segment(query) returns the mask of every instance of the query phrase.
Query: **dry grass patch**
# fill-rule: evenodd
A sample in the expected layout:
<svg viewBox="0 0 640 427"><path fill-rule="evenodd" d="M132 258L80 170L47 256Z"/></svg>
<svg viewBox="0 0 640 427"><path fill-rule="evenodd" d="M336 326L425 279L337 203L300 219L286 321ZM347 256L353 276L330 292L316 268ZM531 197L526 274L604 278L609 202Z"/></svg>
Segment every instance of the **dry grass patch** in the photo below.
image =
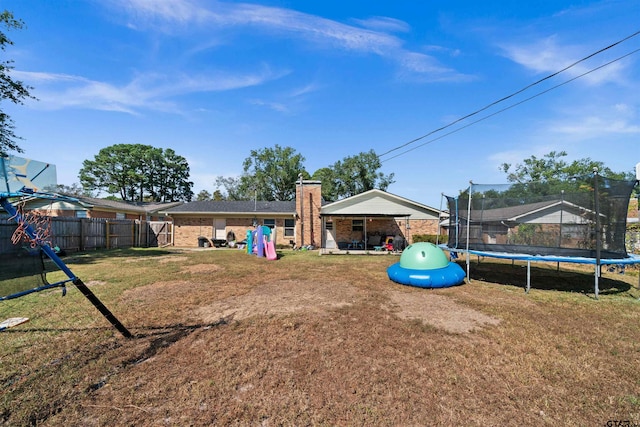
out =
<svg viewBox="0 0 640 427"><path fill-rule="evenodd" d="M6 425L96 426L119 425L481 425L605 425L609 419L640 421L640 375L635 362L640 354L640 304L633 286L638 277L606 276L606 290L598 302L579 286L593 277L580 272L562 278L563 290L551 290L555 273L546 271L545 285L526 294L519 287L486 281L491 277L512 277L512 266L498 264L485 270L469 284L441 290L421 290L391 283L385 269L398 258L341 256L319 257L313 253L285 252L274 262L230 250L175 252L150 250L82 255L71 267L86 282L104 282L93 290L137 337L129 341L120 337L72 287L66 298L52 292L12 303L12 310L32 316L32 321L1 335L0 360L0 422ZM121 262L129 257L139 258L135 263Z"/></svg>

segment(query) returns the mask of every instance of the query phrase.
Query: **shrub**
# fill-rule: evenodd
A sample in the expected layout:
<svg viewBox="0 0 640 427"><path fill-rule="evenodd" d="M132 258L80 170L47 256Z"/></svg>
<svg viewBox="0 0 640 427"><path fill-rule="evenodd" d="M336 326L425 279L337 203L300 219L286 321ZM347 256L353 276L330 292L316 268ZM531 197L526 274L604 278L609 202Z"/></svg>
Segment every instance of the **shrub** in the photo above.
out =
<svg viewBox="0 0 640 427"><path fill-rule="evenodd" d="M441 244L447 243L448 239L447 235L424 234L414 234L412 237L414 243L421 242L427 242L431 243L436 244L436 243Z"/></svg>

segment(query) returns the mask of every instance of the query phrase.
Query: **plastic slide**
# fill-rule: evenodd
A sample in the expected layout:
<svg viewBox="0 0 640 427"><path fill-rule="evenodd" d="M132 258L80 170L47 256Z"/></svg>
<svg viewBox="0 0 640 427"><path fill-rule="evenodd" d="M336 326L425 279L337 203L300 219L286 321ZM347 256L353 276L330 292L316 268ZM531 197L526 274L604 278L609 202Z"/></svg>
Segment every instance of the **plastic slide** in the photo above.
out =
<svg viewBox="0 0 640 427"><path fill-rule="evenodd" d="M265 246L266 258L269 260L275 260L277 259L277 255L274 241L270 240L272 241L267 241L265 242Z"/></svg>

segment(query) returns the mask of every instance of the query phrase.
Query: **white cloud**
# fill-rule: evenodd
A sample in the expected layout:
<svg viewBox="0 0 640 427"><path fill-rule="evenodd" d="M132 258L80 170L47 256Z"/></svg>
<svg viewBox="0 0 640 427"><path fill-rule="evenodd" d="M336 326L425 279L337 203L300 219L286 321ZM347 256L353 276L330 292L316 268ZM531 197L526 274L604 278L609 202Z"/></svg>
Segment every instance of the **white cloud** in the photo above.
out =
<svg viewBox="0 0 640 427"><path fill-rule="evenodd" d="M303 96L303 95L317 91L320 87L321 86L315 83L311 83L304 86L294 90L291 92L290 96L295 98L296 97Z"/></svg>
<svg viewBox="0 0 640 427"><path fill-rule="evenodd" d="M558 41L556 36L551 36L527 43L519 44L505 44L501 46L504 56L521 65L539 74L550 74L561 70L597 51L599 49L583 45L561 45ZM581 77L581 81L594 85L610 82L620 83L623 78L626 62L619 61L608 65L598 70ZM608 60L597 56L573 66L562 74L568 76L565 80L578 76L605 64Z"/></svg>
<svg viewBox="0 0 640 427"><path fill-rule="evenodd" d="M254 99L250 101L252 105L264 106L275 111L281 112L283 113L287 113L289 112L289 108L285 105L281 103L274 102L270 102L258 99Z"/></svg>
<svg viewBox="0 0 640 427"><path fill-rule="evenodd" d="M460 78L458 73L440 64L436 58L404 48L404 41L388 32L409 31L409 26L401 20L385 17L376 17L364 20L355 20L362 28L289 9L247 3L213 2L202 3L186 0L169 3L176 4L175 10L165 2L149 0L128 0L124 3L129 13L128 19L136 20L135 28L143 26L164 32L173 33L177 31L176 26L180 26L183 31L205 33L205 37L217 38L219 33L239 27L252 27L258 30L268 32L275 37L281 36L305 41L318 46L372 54L391 60L408 72L428 75L435 73L434 79L427 78L426 80L455 80Z"/></svg>
<svg viewBox="0 0 640 427"><path fill-rule="evenodd" d="M636 109L633 105L619 102L611 105L599 103L592 105L585 105L580 108L565 111L556 119L550 122L547 128L550 133L574 140L581 140L594 139L613 136L640 134L640 125L638 125L638 115Z"/></svg>
<svg viewBox="0 0 640 427"><path fill-rule="evenodd" d="M32 92L40 101L34 104L35 108L56 109L72 107L122 112L132 114L136 114L144 110L164 111L177 113L178 109L174 103L168 99L175 96L199 92L219 92L260 85L267 81L280 78L285 72L275 73L264 66L261 71L250 74L226 73L220 72L203 75L180 75L170 77L158 74L140 74L129 82L120 86L114 84L91 80L83 77L63 74L46 73L16 72L16 77L31 85L37 83L37 88Z"/></svg>
<svg viewBox="0 0 640 427"><path fill-rule="evenodd" d="M572 122L565 120L551 127L552 131L563 134L582 139L591 138L600 138L607 135L614 134L640 134L640 126L630 122L622 118L610 118L595 116L588 116Z"/></svg>
<svg viewBox="0 0 640 427"><path fill-rule="evenodd" d="M377 16L372 18L364 19L354 19L354 22L363 27L370 29L379 31L398 32L410 32L410 26L406 22L396 19L388 17L383 17Z"/></svg>

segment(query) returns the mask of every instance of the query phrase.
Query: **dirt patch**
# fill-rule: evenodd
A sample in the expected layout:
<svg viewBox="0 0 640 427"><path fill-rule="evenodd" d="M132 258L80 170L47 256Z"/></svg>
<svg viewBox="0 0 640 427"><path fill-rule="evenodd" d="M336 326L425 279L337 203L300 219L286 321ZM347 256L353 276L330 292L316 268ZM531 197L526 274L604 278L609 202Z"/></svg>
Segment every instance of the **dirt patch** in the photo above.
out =
<svg viewBox="0 0 640 427"><path fill-rule="evenodd" d="M448 297L435 294L429 291L419 292L410 292L392 291L388 295L392 304L386 308L402 319L417 319L435 327L454 333L467 333L479 328L490 325L495 325L499 324L499 319L486 315L480 312L457 303Z"/></svg>
<svg viewBox="0 0 640 427"><path fill-rule="evenodd" d="M322 313L334 308L339 308L362 302L364 297L355 286L291 281L281 281L260 286L243 295L227 298L197 309L195 313L205 323L216 321L222 318L240 320L259 315L280 315L300 311ZM449 297L434 294L428 291L420 292L405 292L397 290L389 290L386 294L390 301L381 307L404 319L416 319L435 327L454 333L466 333L485 326L498 324L499 320L457 303Z"/></svg>
<svg viewBox="0 0 640 427"><path fill-rule="evenodd" d="M302 310L320 313L332 308L339 308L353 304L356 300L359 292L357 288L349 285L339 286L333 284L290 281L281 281L263 285L255 288L246 294L227 298L198 309L195 314L205 322L212 322L222 318L231 318L235 320L241 320L257 315L267 315L286 314Z"/></svg>

